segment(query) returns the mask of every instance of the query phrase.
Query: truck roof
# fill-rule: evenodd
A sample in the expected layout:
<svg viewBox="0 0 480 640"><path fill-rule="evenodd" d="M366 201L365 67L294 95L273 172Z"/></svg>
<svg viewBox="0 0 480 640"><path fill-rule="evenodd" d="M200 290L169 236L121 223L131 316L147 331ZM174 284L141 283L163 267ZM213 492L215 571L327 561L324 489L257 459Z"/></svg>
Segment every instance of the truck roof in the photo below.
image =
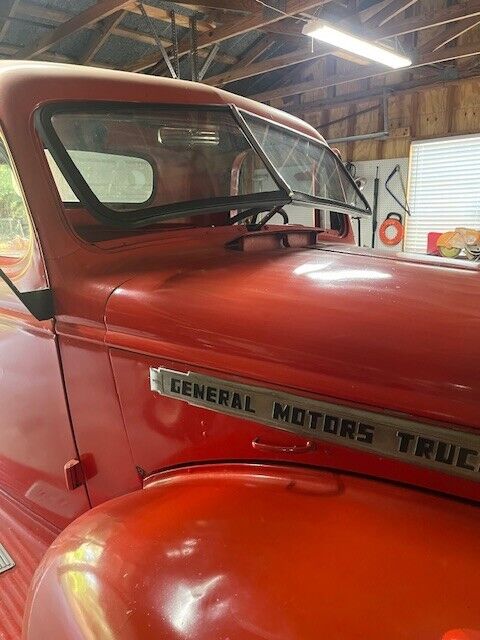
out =
<svg viewBox="0 0 480 640"><path fill-rule="evenodd" d="M112 101L171 104L233 104L260 116L268 118L319 139L324 140L318 131L303 121L283 111L208 85L181 80L128 72L103 69L78 65L37 61L18 61L0 61L0 116L15 114L19 118L19 105L25 116L43 103L69 101Z"/></svg>

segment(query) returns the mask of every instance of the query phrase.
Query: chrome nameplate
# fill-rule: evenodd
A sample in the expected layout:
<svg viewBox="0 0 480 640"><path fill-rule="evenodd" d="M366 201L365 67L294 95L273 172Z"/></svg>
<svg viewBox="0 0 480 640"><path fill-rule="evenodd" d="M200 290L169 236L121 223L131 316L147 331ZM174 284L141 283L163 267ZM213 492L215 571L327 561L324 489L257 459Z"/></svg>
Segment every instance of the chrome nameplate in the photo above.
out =
<svg viewBox="0 0 480 640"><path fill-rule="evenodd" d="M15 567L15 563L2 544L0 544L0 574L9 570Z"/></svg>
<svg viewBox="0 0 480 640"><path fill-rule="evenodd" d="M150 368L151 390L165 396L184 401L190 404L243 418L313 439L317 439L414 464L438 471L480 481L480 436L460 430L456 427L448 428L415 422L405 418L371 412L315 400L266 388L235 383L191 372L184 373L162 368Z"/></svg>

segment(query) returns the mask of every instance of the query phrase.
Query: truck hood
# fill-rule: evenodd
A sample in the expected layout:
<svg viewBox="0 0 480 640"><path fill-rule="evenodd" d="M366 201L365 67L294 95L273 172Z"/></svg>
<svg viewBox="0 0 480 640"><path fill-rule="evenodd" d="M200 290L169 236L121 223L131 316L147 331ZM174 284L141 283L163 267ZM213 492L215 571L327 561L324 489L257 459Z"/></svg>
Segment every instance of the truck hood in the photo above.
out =
<svg viewBox="0 0 480 640"><path fill-rule="evenodd" d="M390 413L400 412L407 415L478 430L480 379L478 375L480 275L475 265L402 256L330 244L308 248L250 252L234 251L224 247L209 253L195 251L161 257L156 268L136 275L115 290L106 307L107 341L110 346L148 354L178 364L183 370L204 371L216 376L292 391Z"/></svg>

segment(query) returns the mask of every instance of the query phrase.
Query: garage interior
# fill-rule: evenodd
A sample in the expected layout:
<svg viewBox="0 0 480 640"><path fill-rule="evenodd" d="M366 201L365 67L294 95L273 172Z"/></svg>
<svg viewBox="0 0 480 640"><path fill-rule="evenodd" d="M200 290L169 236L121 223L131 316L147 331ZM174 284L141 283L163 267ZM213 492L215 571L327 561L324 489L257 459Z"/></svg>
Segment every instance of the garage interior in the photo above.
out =
<svg viewBox="0 0 480 640"><path fill-rule="evenodd" d="M0 640L359 640L480 640L478 581L480 566L480 389L476 353L480 328L480 0L0 0Z"/></svg>
<svg viewBox="0 0 480 640"><path fill-rule="evenodd" d="M361 246L464 257L463 244L476 245L475 229L479 227L480 178L480 131L478 97L480 70L480 2L476 0L326 0L317 3L306 0L212 0L179 3L108 0L67 2L63 0L6 0L0 4L0 54L3 59L33 59L96 66L203 82L275 106L310 122L337 150L362 188L375 213L373 220L359 220L354 224L356 240ZM412 64L396 70L315 39L304 32L315 19L406 56ZM438 240L446 232L447 245ZM470 230L458 232L450 245L456 228ZM296 222L306 222L301 214Z"/></svg>

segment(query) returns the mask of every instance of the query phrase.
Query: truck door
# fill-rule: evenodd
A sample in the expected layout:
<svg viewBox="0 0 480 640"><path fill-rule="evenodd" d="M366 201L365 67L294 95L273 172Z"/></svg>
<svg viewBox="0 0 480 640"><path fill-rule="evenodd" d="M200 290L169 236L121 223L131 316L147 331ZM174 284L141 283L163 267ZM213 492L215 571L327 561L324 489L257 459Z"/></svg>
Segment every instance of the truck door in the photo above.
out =
<svg viewBox="0 0 480 640"><path fill-rule="evenodd" d="M66 400L53 320L37 321L0 279L0 489L61 529L90 506L84 485L68 491L64 475L64 465L77 456ZM47 285L47 276L26 200L4 137L0 132L0 267L20 291L44 289Z"/></svg>

